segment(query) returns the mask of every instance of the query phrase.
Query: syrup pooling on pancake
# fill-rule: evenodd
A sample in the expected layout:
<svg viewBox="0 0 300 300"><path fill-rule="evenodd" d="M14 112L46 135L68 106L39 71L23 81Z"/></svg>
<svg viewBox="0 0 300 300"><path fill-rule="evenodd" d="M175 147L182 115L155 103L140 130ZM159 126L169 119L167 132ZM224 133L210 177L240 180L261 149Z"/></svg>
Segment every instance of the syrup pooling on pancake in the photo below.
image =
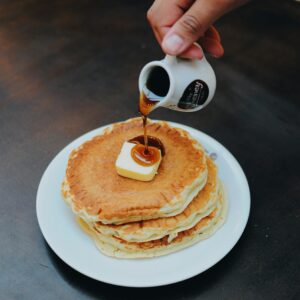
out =
<svg viewBox="0 0 300 300"><path fill-rule="evenodd" d="M146 152L145 146L141 144L137 144L132 148L131 152L131 156L135 162L136 162L140 165L145 166L151 166L157 163L160 159L160 154L159 149L158 149L155 147L148 146Z"/></svg>
<svg viewBox="0 0 300 300"><path fill-rule="evenodd" d="M141 135L128 140L130 141L127 141L133 143L138 144L132 149L131 154L132 158L138 163L145 166L149 166L154 164L158 161L160 156L158 150L160 150L161 156L165 156L165 150L164 146L161 141L157 138L152 136L147 136L148 146L148 150L146 153L145 148L145 136Z"/></svg>
<svg viewBox="0 0 300 300"><path fill-rule="evenodd" d="M148 145L154 147L158 148L161 152L161 155L164 156L165 154L165 148L163 144L159 138L152 136L149 135L147 136L148 140ZM128 142L139 144L141 144L145 145L145 139L143 135L139 135L141 136L137 136L128 140Z"/></svg>

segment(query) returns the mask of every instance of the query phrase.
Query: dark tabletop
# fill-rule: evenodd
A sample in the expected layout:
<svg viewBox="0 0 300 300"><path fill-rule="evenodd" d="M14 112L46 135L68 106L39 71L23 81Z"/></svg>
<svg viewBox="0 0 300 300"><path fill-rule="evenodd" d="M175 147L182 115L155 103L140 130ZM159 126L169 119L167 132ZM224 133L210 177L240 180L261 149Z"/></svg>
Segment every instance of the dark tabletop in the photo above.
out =
<svg viewBox="0 0 300 300"><path fill-rule="evenodd" d="M225 56L220 60L210 59L217 76L217 90L213 102L205 109L196 113L185 114L159 108L152 117L183 123L208 133L227 147L240 162L248 178L252 197L250 218L243 236L235 247L223 260L206 272L184 282L163 287L144 289L121 288L92 280L71 269L49 249L39 229L35 210L36 192L41 177L47 165L64 146L82 134L102 125L126 119L137 115L137 81L140 69L149 61L162 58L163 54L154 39L144 16L151 1L23 0L0 1L0 235L0 299L236 299L299 299L300 266L299 247L300 218L299 203L300 188L299 175L300 129L299 106L299 29L300 5L294 1L257 1L229 14L217 22L224 44Z"/></svg>

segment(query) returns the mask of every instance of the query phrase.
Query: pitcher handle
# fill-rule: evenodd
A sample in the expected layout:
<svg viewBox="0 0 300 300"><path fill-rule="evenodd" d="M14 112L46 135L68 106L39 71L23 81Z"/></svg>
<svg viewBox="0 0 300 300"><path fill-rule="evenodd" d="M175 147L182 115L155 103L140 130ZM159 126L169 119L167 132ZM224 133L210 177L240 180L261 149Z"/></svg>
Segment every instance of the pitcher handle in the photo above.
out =
<svg viewBox="0 0 300 300"><path fill-rule="evenodd" d="M176 56L166 55L164 60L165 60L168 65L173 65L177 63L177 58Z"/></svg>

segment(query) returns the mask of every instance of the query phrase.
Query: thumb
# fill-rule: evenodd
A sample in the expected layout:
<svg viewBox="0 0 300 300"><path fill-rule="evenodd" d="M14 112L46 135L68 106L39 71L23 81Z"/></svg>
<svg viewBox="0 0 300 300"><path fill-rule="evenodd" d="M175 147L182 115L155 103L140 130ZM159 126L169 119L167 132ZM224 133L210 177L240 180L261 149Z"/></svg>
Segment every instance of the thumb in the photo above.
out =
<svg viewBox="0 0 300 300"><path fill-rule="evenodd" d="M165 53L172 55L178 55L186 50L196 41L200 38L214 21L228 10L230 9L229 3L233 1L203 0L197 0L190 8L172 27L165 36L162 42L162 47Z"/></svg>

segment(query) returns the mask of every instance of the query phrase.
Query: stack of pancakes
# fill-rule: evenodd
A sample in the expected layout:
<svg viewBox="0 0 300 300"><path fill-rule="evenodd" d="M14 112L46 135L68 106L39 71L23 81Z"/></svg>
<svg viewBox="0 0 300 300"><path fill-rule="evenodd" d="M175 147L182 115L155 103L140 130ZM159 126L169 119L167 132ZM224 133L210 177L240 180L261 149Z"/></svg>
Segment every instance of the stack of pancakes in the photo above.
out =
<svg viewBox="0 0 300 300"><path fill-rule="evenodd" d="M213 234L223 223L226 217L227 205L222 184L218 178L217 168L212 159L207 156L201 145L184 130L172 127L167 122L149 122L147 128L148 134L159 138L165 146L166 153L162 160L158 173L152 181L144 182L122 177L117 174L115 167L116 160L124 142L142 133L142 122L140 118L136 118L112 125L101 134L86 142L72 152L69 159L65 178L62 185L62 193L65 200L76 215L79 223L86 232L92 237L100 251L107 255L122 258L136 258L160 256L179 250L206 238Z"/></svg>

